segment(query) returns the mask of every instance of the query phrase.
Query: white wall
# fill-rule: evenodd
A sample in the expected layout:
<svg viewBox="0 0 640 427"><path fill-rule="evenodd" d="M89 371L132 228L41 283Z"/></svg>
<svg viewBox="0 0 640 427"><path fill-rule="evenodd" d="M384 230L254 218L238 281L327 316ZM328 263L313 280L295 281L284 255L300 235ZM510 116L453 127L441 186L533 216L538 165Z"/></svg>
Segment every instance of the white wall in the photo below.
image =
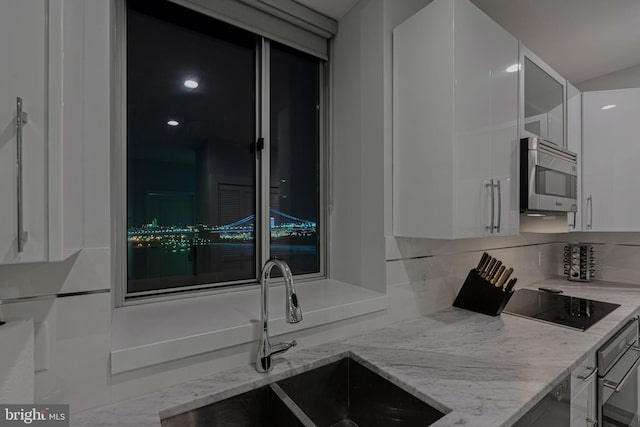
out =
<svg viewBox="0 0 640 427"><path fill-rule="evenodd" d="M636 88L640 87L640 64L634 66L593 78L576 84L577 88L582 91L589 91L608 90L630 88Z"/></svg>
<svg viewBox="0 0 640 427"><path fill-rule="evenodd" d="M383 268L384 252L383 219L384 201L382 189L383 183L383 116L383 30L382 25L383 1L359 1L340 22L338 33L332 43L331 158L332 181L330 199L330 274L332 278L384 292L384 272Z"/></svg>
<svg viewBox="0 0 640 427"><path fill-rule="evenodd" d="M559 246L556 236L526 236L496 239L481 239L450 242L425 239L397 239L387 236L391 233L392 29L430 0L362 0L339 22L339 32L332 44L331 204L330 274L333 278L388 293L389 311L347 320L293 334L282 339L296 338L301 348L379 328L392 321L426 314L450 304L467 271L476 264L482 251L489 249L492 254L514 265L521 284L547 277L558 270ZM62 262L0 267L0 299L110 288L112 283L109 241L109 155L100 150L109 146L109 116L102 103L109 100L108 66L78 65L89 57L92 64L104 63L110 37L108 3L102 0L65 0L68 30L77 36L69 38L67 73L85 78L82 90L68 84L69 96L79 105L75 111L79 123L69 120L68 137L83 138L87 177L75 191L85 192L86 206L78 220L83 227L83 245L86 249ZM49 342L40 345L36 352L49 355L48 368L36 374L36 402L71 403L73 412L119 400L251 362L256 344L238 346L116 375L109 373L111 297L108 292L2 306L3 316L33 316L39 327L48 330Z"/></svg>

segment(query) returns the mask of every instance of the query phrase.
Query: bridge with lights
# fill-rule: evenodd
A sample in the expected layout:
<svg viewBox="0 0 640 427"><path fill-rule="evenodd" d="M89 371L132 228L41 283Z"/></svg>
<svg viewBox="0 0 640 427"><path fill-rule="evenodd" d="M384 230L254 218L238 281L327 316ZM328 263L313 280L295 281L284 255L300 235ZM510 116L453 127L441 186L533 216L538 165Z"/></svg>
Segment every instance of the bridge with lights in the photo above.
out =
<svg viewBox="0 0 640 427"><path fill-rule="evenodd" d="M234 222L219 226L211 226L204 224L183 226L179 225L158 225L156 221L141 227L133 227L128 230L128 242L133 248L156 247L163 247L168 249L184 251L193 246L203 246L218 242L234 242L253 241L255 232L255 215L253 214ZM314 237L316 233L316 222L296 217L272 208L270 212L270 229L271 239L292 238L296 239Z"/></svg>

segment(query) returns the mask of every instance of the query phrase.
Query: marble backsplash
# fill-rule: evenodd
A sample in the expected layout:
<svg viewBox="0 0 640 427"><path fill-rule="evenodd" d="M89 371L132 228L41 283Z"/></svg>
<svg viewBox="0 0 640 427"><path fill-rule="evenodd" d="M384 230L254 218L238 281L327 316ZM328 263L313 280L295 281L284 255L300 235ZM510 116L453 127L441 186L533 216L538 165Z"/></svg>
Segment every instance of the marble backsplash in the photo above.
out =
<svg viewBox="0 0 640 427"><path fill-rule="evenodd" d="M563 240L557 235L524 234L520 236L495 238L468 239L451 241L431 239L397 238L389 236L386 241L386 267L387 293L389 301L389 313L394 321L429 314L451 305L470 270L476 266L483 252L487 252L508 266L514 268L513 277L519 278L515 288L556 276L562 256Z"/></svg>
<svg viewBox="0 0 640 427"><path fill-rule="evenodd" d="M470 269L475 268L484 250L514 269L513 277L519 278L516 288L563 274L563 245L568 242L590 243L594 245L596 260L596 279L640 285L640 233L581 233L545 234L526 233L512 237L468 239L451 241L434 239L400 238L386 236L386 277L389 302L389 313L394 321L431 313L451 305Z"/></svg>
<svg viewBox="0 0 640 427"><path fill-rule="evenodd" d="M580 233L570 233L563 237L569 242L589 243L594 245L594 249L596 262L596 279L600 280L636 284L640 284L640 233L615 232L603 233L582 232ZM560 275L562 272L562 264L559 268Z"/></svg>

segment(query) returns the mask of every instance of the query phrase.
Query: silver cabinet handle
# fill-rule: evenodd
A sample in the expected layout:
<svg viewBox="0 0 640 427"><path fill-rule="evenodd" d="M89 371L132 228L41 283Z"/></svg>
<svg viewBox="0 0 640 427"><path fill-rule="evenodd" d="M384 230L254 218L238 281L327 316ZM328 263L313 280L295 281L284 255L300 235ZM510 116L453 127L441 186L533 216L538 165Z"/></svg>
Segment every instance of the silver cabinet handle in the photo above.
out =
<svg viewBox="0 0 640 427"><path fill-rule="evenodd" d="M602 385L610 389L614 390L614 392L620 392L622 389L637 370L638 366L640 366L640 358L638 358L629 370L624 376L619 383L615 383L607 381L603 381Z"/></svg>
<svg viewBox="0 0 640 427"><path fill-rule="evenodd" d="M591 418L587 418L586 420L588 424L589 422L589 427L597 427L598 423L598 421Z"/></svg>
<svg viewBox="0 0 640 427"><path fill-rule="evenodd" d="M591 369L591 372L587 375L577 375L577 378L585 382L589 380L594 376L597 371L597 368L595 367L589 367L586 369Z"/></svg>
<svg viewBox="0 0 640 427"><path fill-rule="evenodd" d="M497 212L498 210L498 216L496 230L497 233L500 233L501 225L501 181L497 179L497 183L498 203L498 207Z"/></svg>
<svg viewBox="0 0 640 427"><path fill-rule="evenodd" d="M589 222L588 220L587 228L590 229L592 228L593 212L593 202L592 195L590 195L587 199L587 204L589 208Z"/></svg>
<svg viewBox="0 0 640 427"><path fill-rule="evenodd" d="M485 184L485 187L490 187L491 201L491 209L490 222L490 226L486 226L485 228L489 230L492 235L494 231L494 207L495 203L494 188L494 181L495 180L491 179L490 183Z"/></svg>
<svg viewBox="0 0 640 427"><path fill-rule="evenodd" d="M21 97L17 97L16 102L17 111L16 122L16 141L17 151L16 158L17 180L17 227L18 231L17 250L20 253L24 251L24 245L27 239L27 233L24 229L23 214L23 158L22 154L23 136L23 126L28 122L28 114L23 111L23 101Z"/></svg>

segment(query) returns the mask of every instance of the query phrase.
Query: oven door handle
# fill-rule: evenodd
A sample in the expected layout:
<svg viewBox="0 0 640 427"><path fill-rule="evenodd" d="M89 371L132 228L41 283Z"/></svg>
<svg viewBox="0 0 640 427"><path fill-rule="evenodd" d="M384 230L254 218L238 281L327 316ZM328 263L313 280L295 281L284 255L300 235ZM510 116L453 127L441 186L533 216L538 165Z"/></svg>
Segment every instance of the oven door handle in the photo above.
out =
<svg viewBox="0 0 640 427"><path fill-rule="evenodd" d="M620 392L624 387L629 380L640 365L640 358L638 358L629 370L624 376L619 383L612 383L607 381L603 381L603 386L613 390L615 392Z"/></svg>

